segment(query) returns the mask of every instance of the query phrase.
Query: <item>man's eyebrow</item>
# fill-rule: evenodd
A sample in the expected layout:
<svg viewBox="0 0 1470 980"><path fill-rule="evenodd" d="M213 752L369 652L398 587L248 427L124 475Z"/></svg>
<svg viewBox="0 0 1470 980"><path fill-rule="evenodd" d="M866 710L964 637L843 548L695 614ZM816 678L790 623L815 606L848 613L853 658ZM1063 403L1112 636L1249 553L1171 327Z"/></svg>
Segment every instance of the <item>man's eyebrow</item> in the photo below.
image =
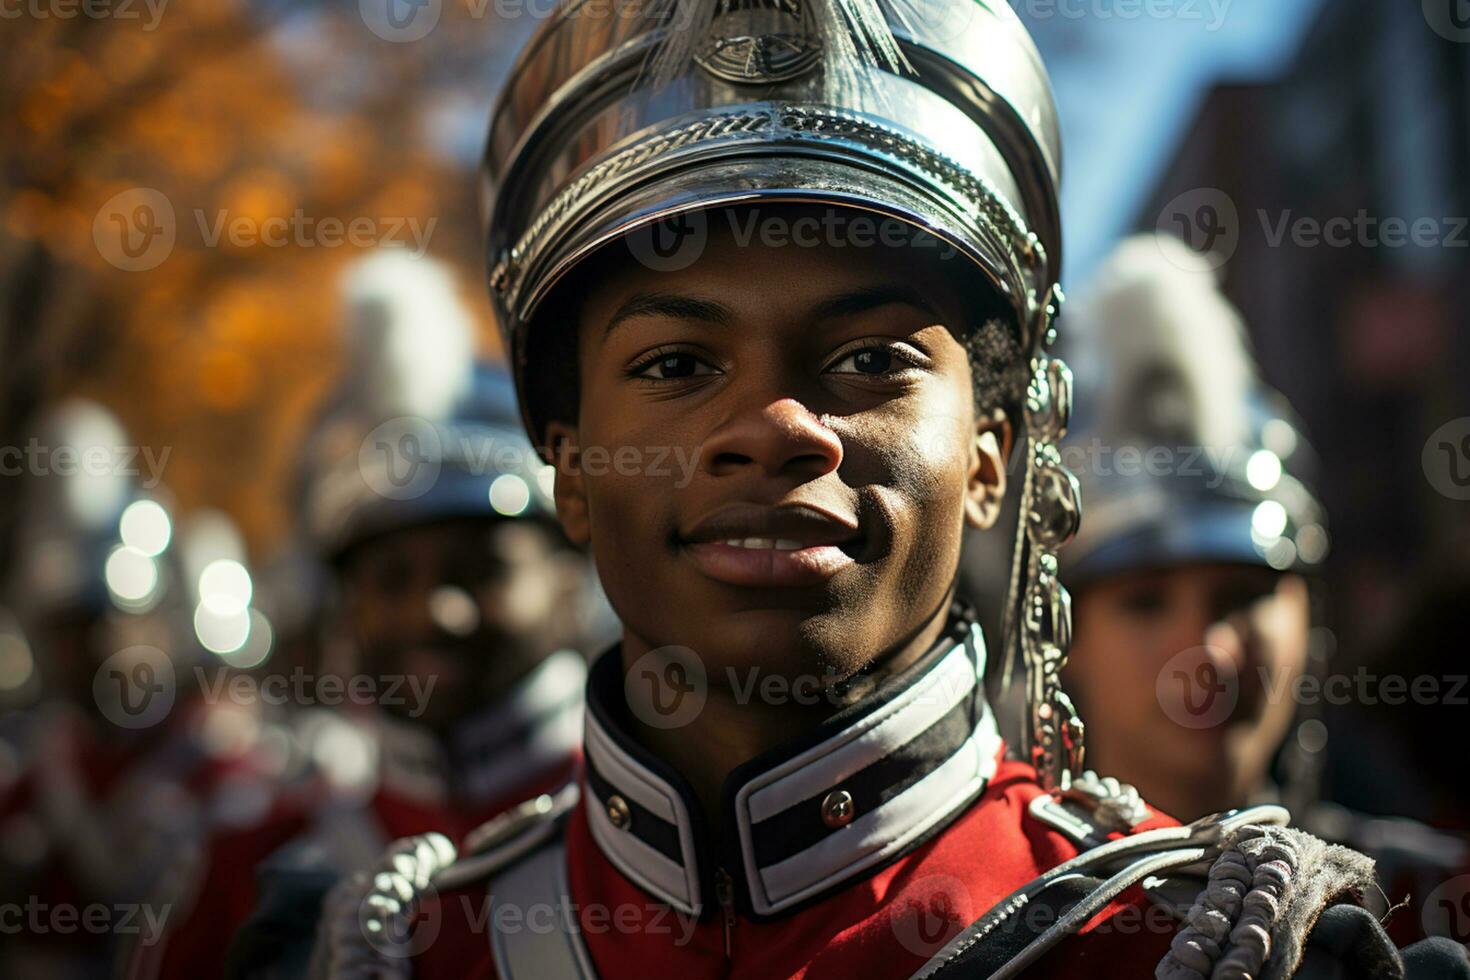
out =
<svg viewBox="0 0 1470 980"><path fill-rule="evenodd" d="M812 309L811 316L814 321L855 315L893 303L906 304L939 319L939 313L917 288L904 283L889 283L850 291L823 300Z"/></svg>
<svg viewBox="0 0 1470 980"><path fill-rule="evenodd" d="M608 335L625 320L636 317L645 316L698 320L720 325L727 325L734 319L731 310L719 303L679 294L654 292L641 292L635 294L623 303L609 320L605 328L604 336Z"/></svg>

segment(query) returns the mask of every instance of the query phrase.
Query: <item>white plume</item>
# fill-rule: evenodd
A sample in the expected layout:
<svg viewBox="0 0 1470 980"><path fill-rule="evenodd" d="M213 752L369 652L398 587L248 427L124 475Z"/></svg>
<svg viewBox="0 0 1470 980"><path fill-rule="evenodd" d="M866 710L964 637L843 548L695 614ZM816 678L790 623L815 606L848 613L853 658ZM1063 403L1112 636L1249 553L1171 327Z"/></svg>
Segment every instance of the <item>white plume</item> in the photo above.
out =
<svg viewBox="0 0 1470 980"><path fill-rule="evenodd" d="M37 434L38 442L57 464L43 468L30 488L32 502L27 520L31 525L46 524L61 533L113 533L117 517L130 499L134 488L128 466L120 465L129 458L131 440L116 415L103 405L83 398L70 398L50 409L40 421ZM63 451L82 463L64 466L59 462Z"/></svg>
<svg viewBox="0 0 1470 980"><path fill-rule="evenodd" d="M471 383L474 348L474 320L459 296L452 272L439 262L399 249L384 249L350 265L343 278L345 343L350 355L346 403L380 420L408 414L437 419L445 416Z"/></svg>
<svg viewBox="0 0 1470 980"><path fill-rule="evenodd" d="M1144 234L1124 240L1105 261L1092 284L1067 311L1067 328L1076 344L1074 357L1082 399L1090 404L1091 416L1081 420L1087 431L1101 430L1114 437L1155 436L1171 431L1210 447L1238 446L1249 437L1248 397L1258 380L1242 319L1220 290L1217 279L1206 258L1171 236Z"/></svg>

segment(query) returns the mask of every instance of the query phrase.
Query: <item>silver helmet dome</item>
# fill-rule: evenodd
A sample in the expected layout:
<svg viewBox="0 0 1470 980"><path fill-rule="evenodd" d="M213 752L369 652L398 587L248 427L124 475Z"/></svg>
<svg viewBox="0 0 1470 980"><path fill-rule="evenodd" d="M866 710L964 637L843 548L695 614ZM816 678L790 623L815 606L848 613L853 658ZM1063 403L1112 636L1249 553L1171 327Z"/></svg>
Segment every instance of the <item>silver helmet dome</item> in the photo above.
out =
<svg viewBox="0 0 1470 980"><path fill-rule="evenodd" d="M841 204L898 219L941 238L971 259L1012 305L1023 350L1031 351L1060 266L1059 135L1049 82L1036 50L1010 7L990 0L921 0L902 6L877 0L672 0L610 5L581 0L564 5L535 32L511 73L492 117L484 170L488 254L493 295L533 440L544 422L524 383L529 333L547 295L565 274L604 243L668 219L726 205L789 201Z"/></svg>

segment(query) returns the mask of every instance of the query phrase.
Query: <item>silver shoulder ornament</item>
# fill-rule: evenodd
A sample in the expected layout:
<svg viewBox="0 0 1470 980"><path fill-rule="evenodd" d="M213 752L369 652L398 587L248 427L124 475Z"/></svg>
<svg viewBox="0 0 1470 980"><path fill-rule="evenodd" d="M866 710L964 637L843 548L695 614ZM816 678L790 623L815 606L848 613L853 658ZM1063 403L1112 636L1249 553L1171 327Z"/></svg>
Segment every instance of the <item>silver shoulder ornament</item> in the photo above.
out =
<svg viewBox="0 0 1470 980"><path fill-rule="evenodd" d="M373 867L352 874L332 889L323 903L322 920L308 975L316 980L380 980L411 977L413 956L435 940L439 923L414 921L427 899L441 891L453 890L487 880L558 836L568 814L574 809L580 796L577 783L570 783L554 794L542 794L489 821L467 835L462 852L442 834L433 833L401 839L391 844Z"/></svg>

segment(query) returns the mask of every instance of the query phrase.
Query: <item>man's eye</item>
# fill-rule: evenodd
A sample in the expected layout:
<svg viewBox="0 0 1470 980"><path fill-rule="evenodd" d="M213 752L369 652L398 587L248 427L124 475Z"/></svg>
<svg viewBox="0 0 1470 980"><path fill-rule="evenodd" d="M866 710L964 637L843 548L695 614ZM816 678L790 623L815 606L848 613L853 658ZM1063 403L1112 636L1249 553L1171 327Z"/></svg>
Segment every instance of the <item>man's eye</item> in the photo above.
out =
<svg viewBox="0 0 1470 980"><path fill-rule="evenodd" d="M633 372L634 376L656 380L673 380L717 373L713 367L691 354L685 353L670 353L660 355L639 365Z"/></svg>
<svg viewBox="0 0 1470 980"><path fill-rule="evenodd" d="M914 359L904 357L900 351L891 346L871 346L854 350L833 363L828 369L829 373L863 375L873 377L883 376L906 368L914 366Z"/></svg>
<svg viewBox="0 0 1470 980"><path fill-rule="evenodd" d="M1160 615L1168 608L1168 601L1159 589L1148 588L1131 590L1117 597L1117 606L1127 614L1138 617L1152 617Z"/></svg>

